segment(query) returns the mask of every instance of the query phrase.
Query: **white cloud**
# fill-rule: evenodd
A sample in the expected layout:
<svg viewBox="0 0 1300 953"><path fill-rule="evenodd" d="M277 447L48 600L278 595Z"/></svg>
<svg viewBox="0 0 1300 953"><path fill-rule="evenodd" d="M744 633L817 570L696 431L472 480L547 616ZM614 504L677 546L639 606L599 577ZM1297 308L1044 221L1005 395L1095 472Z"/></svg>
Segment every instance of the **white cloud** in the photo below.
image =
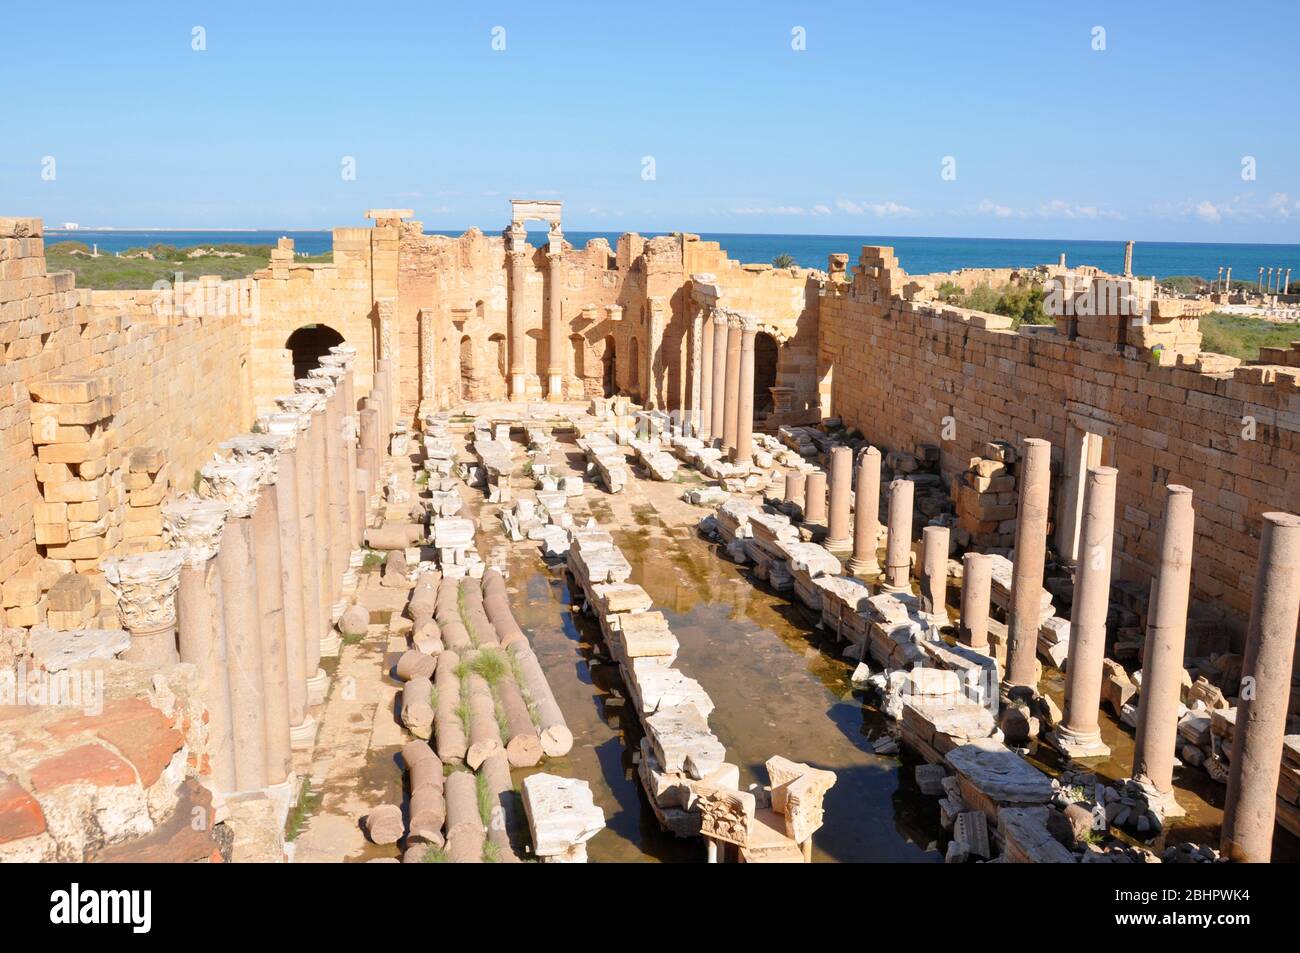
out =
<svg viewBox="0 0 1300 953"><path fill-rule="evenodd" d="M811 211L813 215L826 215L831 214L831 209L823 204L815 205Z"/></svg>
<svg viewBox="0 0 1300 953"><path fill-rule="evenodd" d="M1221 221L1222 215L1218 207L1208 200L1204 200L1197 204L1195 211L1196 216L1203 221L1210 223L1217 223Z"/></svg>
<svg viewBox="0 0 1300 953"><path fill-rule="evenodd" d="M914 210L906 205L892 201L876 202L860 202L841 198L836 200L836 207L841 211L851 215L871 215L879 218L905 216L914 214Z"/></svg>
<svg viewBox="0 0 1300 953"><path fill-rule="evenodd" d="M977 211L982 214L991 214L999 218L1006 218L1010 217L1014 214L1014 210L1007 206L998 204L986 199L981 202L977 207Z"/></svg>

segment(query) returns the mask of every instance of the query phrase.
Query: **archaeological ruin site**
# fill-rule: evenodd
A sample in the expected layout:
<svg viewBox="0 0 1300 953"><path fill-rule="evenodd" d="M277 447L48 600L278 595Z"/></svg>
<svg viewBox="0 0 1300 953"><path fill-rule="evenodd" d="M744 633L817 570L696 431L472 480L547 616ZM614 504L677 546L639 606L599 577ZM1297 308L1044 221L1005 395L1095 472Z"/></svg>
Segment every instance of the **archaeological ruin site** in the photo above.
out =
<svg viewBox="0 0 1300 953"><path fill-rule="evenodd" d="M370 209L367 226L334 228L331 263L302 262L287 238L251 277L120 291L78 289L71 273L48 270L42 220L0 217L0 861L600 863L652 859L689 862L1218 863L1300 860L1300 341L1248 361L1203 351L1198 321L1210 302L1243 294L1223 280L1209 297L1176 297L1123 262L910 275L887 246L830 255L822 269L742 263L693 233L566 242L560 202L514 200L486 230L433 236L405 209ZM946 303L938 288L995 283L1045 288L1055 324L1036 326Z"/></svg>

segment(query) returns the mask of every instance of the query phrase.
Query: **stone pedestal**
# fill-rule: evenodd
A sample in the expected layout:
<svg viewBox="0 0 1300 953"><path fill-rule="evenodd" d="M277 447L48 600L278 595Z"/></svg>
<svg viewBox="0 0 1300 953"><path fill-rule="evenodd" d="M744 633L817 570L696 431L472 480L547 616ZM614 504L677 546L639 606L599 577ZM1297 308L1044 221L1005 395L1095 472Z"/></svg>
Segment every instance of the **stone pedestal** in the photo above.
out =
<svg viewBox="0 0 1300 953"><path fill-rule="evenodd" d="M1050 492L1050 442L1029 437L1023 442L1021 470L1018 475L1019 491L1008 627L1007 669L1003 684L1004 692L1011 693L1019 690L1036 691L1038 633L1041 623L1041 595L1045 564Z"/></svg>
<svg viewBox="0 0 1300 953"><path fill-rule="evenodd" d="M162 665L172 664L178 661L175 596L178 588L182 556L178 550L173 549L121 557L106 557L99 563L105 579L117 598L119 616L123 626L130 634L131 644L121 656L128 661Z"/></svg>
<svg viewBox="0 0 1300 953"><path fill-rule="evenodd" d="M950 532L946 526L928 525L923 528L923 541L921 584L921 611L927 614L934 623L941 626L947 625L949 620L946 609L947 564L950 541Z"/></svg>
<svg viewBox="0 0 1300 953"><path fill-rule="evenodd" d="M737 464L751 465L753 460L752 437L754 406L755 346L756 324L752 319L744 318L741 322L741 344L738 392L738 408L736 445L733 458Z"/></svg>
<svg viewBox="0 0 1300 953"><path fill-rule="evenodd" d="M216 558L228 510L225 504L214 500L183 500L166 505L163 510L164 525L170 542L182 555L177 601L179 660L196 666L208 720L207 756L213 784L218 792L229 793L236 790L234 745L220 569Z"/></svg>
<svg viewBox="0 0 1300 953"><path fill-rule="evenodd" d="M723 446L733 452L737 446L740 412L740 374L743 331L739 319L734 316L729 322L726 349L726 377Z"/></svg>
<svg viewBox="0 0 1300 953"><path fill-rule="evenodd" d="M973 649L987 654L988 646L989 611L991 592L991 558L984 554L968 552L963 557L962 597L959 636L962 643Z"/></svg>
<svg viewBox="0 0 1300 953"><path fill-rule="evenodd" d="M1064 719L1050 739L1059 750L1073 758L1106 757L1111 751L1101 738L1098 715L1100 704L1111 571L1117 470L1109 467L1094 467L1087 472L1084 483L1083 505L1065 682Z"/></svg>
<svg viewBox="0 0 1300 953"><path fill-rule="evenodd" d="M1222 853L1232 861L1267 863L1271 858L1280 767L1291 683L1297 619L1300 614L1300 517L1283 513L1265 513L1263 519L1251 615L1247 635L1240 704L1238 708L1221 841Z"/></svg>
<svg viewBox="0 0 1300 953"><path fill-rule="evenodd" d="M824 545L830 550L836 552L848 551L853 542L850 532L850 518L853 487L853 451L848 446L834 447L830 455L830 506L828 532Z"/></svg>
<svg viewBox="0 0 1300 953"><path fill-rule="evenodd" d="M887 533L885 588L892 591L906 591L910 589L910 577L912 518L914 494L914 484L910 480L896 479L889 484L889 503Z"/></svg>
<svg viewBox="0 0 1300 953"><path fill-rule="evenodd" d="M726 314L720 311L714 311L713 318L711 421L710 433L712 443L719 444L724 443L726 415L725 411L727 387L726 367L727 363L727 347L729 331Z"/></svg>
<svg viewBox="0 0 1300 953"><path fill-rule="evenodd" d="M1194 533L1194 517L1191 488L1170 484L1167 489L1159 564L1148 611L1148 623L1143 658L1143 671L1134 754L1133 776L1138 782L1150 787L1163 802L1162 813L1169 817L1178 812L1172 793L1172 775L1177 743L1178 713L1182 684L1186 627Z"/></svg>
<svg viewBox="0 0 1300 953"><path fill-rule="evenodd" d="M877 553L879 537L879 501L881 462L881 453L876 447L868 447L859 455L855 492L854 517L854 551L847 568L850 572L858 576L877 575L880 571Z"/></svg>
<svg viewBox="0 0 1300 953"><path fill-rule="evenodd" d="M827 474L821 470L813 470L807 474L805 490L804 522L820 525L825 525L827 518Z"/></svg>

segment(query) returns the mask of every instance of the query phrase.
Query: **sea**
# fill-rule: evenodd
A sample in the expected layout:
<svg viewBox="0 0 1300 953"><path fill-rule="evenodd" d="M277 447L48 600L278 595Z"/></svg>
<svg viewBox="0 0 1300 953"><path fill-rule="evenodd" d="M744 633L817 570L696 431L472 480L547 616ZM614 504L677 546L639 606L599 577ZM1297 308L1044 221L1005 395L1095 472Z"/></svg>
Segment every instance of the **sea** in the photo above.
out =
<svg viewBox="0 0 1300 953"><path fill-rule="evenodd" d="M950 271L962 268L1023 267L1055 262L1065 252L1068 265L1093 265L1115 274L1122 271L1125 242L1034 239L918 237L877 235L798 235L730 233L701 233L701 239L718 242L731 258L744 262L764 263L787 253L802 267L826 269L830 253L848 252L851 267L863 245L891 245L904 271L914 274ZM1138 275L1193 275L1213 280L1221 267L1232 266L1234 280L1255 281L1260 268L1292 268L1300 276L1300 245L1157 242L1136 242L1132 270ZM159 243L180 247L229 243L272 245L283 235L294 239L296 251L315 255L330 251L333 242L330 230L61 230L46 228L46 243L75 239L97 247L102 252L114 252ZM565 238L577 247L594 238L605 238L614 248L618 232L565 231ZM533 244L545 244L545 231L530 233ZM429 234L457 235L461 233L430 230Z"/></svg>

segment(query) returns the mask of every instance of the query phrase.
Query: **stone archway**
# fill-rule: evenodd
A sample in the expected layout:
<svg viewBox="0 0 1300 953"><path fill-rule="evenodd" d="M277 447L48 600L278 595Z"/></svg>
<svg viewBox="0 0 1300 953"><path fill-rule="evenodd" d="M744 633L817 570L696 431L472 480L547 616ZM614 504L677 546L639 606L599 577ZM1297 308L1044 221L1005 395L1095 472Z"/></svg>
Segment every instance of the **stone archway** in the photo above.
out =
<svg viewBox="0 0 1300 953"><path fill-rule="evenodd" d="M320 324L308 324L300 327L290 334L285 343L285 348L291 352L294 379L306 378L310 369L319 366L320 358L329 353L329 348L344 343L344 337L328 325Z"/></svg>
<svg viewBox="0 0 1300 953"><path fill-rule="evenodd" d="M602 392L605 399L615 396L617 392L616 371L616 346L613 336L607 336L604 341L604 348L602 356Z"/></svg>
<svg viewBox="0 0 1300 953"><path fill-rule="evenodd" d="M770 389L776 385L779 356L779 345L773 336L765 332L758 332L755 337L753 406L756 418L763 419L774 410L774 400Z"/></svg>

